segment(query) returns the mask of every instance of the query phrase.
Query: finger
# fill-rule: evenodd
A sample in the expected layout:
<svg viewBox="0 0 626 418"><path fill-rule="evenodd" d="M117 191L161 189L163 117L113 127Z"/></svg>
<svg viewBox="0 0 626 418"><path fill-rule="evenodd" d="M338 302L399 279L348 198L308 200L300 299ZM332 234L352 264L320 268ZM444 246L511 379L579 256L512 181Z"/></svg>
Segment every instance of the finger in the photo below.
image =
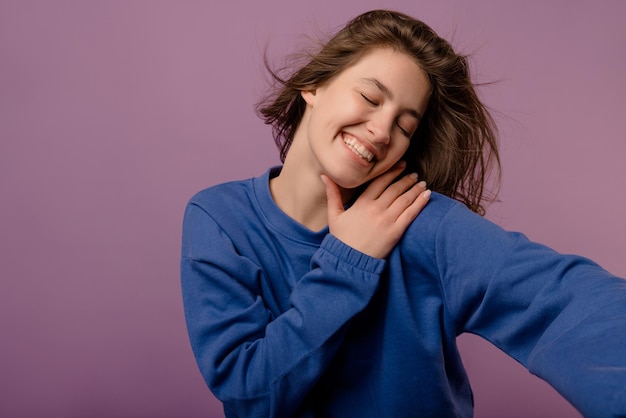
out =
<svg viewBox="0 0 626 418"><path fill-rule="evenodd" d="M403 212L412 206L419 197L421 195L426 191L426 184L423 180L402 193L394 197L393 201L390 202L387 210L389 211L390 215L396 219L401 216ZM386 190L385 194L389 193ZM381 200L383 199L381 196Z"/></svg>
<svg viewBox="0 0 626 418"><path fill-rule="evenodd" d="M341 193L339 188L331 179L324 175L321 175L321 178L325 185L327 201L327 206L329 222L330 224L331 219L335 219L344 212L344 208Z"/></svg>
<svg viewBox="0 0 626 418"><path fill-rule="evenodd" d="M373 180L367 188L361 195L366 198L377 199L393 181L393 180L399 176L406 165L405 161L400 161L386 172L382 174Z"/></svg>
<svg viewBox="0 0 626 418"><path fill-rule="evenodd" d="M413 187L418 181L418 177L417 173L411 173L394 182L385 189L379 197L378 199L386 208L392 205L396 199L405 193ZM425 183L421 182L419 183L423 183L422 187L422 191L425 190ZM406 206L413 202L409 201ZM414 197L418 196L416 193Z"/></svg>
<svg viewBox="0 0 626 418"><path fill-rule="evenodd" d="M413 222L419 214L425 207L430 200L431 196L431 191L427 189L419 194L412 204L408 206L405 210L401 211L396 220L396 226L404 230L408 227L411 222Z"/></svg>

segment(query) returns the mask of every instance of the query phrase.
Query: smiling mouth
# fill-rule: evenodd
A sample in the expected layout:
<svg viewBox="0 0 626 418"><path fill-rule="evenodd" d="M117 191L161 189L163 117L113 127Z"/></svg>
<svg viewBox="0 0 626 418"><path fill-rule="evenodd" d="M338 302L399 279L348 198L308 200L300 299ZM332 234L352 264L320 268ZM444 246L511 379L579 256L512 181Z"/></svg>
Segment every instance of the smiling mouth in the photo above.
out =
<svg viewBox="0 0 626 418"><path fill-rule="evenodd" d="M351 151L359 157L364 160L370 162L374 159L374 155L355 139L351 137L344 137L343 140L344 142Z"/></svg>

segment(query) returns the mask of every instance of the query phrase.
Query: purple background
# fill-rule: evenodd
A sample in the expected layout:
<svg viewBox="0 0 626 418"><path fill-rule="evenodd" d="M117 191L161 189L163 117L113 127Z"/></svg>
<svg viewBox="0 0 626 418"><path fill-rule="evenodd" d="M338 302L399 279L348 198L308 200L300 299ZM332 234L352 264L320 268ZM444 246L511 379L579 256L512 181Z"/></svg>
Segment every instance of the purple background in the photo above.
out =
<svg viewBox="0 0 626 418"><path fill-rule="evenodd" d="M502 133L504 172L501 202L493 205L487 217L507 228L518 230L559 250L587 255L617 274L625 276L626 198L624 187L626 63L625 1L503 1L498 0L364 1L357 2L272 0L264 1L0 1L0 417L221 417L221 406L208 392L193 360L184 325L178 275L181 216L187 199L197 190L219 182L257 175L278 162L270 132L255 116L253 105L265 88L261 53L268 44L273 58L315 36L333 30L353 16L370 8L397 8L426 21L462 51L475 53L472 61L478 81L498 81L480 90L485 101L496 113ZM578 417L577 413L549 387L493 347L474 337L461 337L461 344L476 396L476 417Z"/></svg>

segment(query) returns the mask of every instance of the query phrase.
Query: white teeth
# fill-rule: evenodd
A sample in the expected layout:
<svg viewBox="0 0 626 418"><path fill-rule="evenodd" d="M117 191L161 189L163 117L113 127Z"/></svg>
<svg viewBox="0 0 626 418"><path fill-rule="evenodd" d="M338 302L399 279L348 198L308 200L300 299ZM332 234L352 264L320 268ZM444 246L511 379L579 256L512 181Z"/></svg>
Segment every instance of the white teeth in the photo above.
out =
<svg viewBox="0 0 626 418"><path fill-rule="evenodd" d="M370 162L371 162L375 155L369 151L361 144L355 139L351 137L344 137L343 139L348 148L361 158Z"/></svg>

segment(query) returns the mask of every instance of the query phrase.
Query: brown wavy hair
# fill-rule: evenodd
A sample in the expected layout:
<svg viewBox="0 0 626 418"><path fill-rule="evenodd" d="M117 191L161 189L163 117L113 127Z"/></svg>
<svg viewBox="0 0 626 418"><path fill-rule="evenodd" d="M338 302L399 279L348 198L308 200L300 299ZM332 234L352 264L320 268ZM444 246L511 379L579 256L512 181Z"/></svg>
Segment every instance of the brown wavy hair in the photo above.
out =
<svg viewBox="0 0 626 418"><path fill-rule="evenodd" d="M496 194L487 192L485 184L494 168L498 187L500 176L500 164L495 123L488 110L479 99L470 75L467 57L456 53L449 42L440 37L425 23L399 12L384 10L373 10L360 15L350 21L315 53L306 56L306 63L288 77L283 78L265 61L266 67L276 84L268 96L257 105L257 111L265 123L272 126L275 141L280 151L280 157L283 162L306 108L300 91L314 88L328 81L374 48L389 47L413 57L428 76L432 89L428 107L404 157L407 162L407 170L417 171L422 179L428 183L430 189L460 201L474 212L485 215L484 203L494 201Z"/></svg>

